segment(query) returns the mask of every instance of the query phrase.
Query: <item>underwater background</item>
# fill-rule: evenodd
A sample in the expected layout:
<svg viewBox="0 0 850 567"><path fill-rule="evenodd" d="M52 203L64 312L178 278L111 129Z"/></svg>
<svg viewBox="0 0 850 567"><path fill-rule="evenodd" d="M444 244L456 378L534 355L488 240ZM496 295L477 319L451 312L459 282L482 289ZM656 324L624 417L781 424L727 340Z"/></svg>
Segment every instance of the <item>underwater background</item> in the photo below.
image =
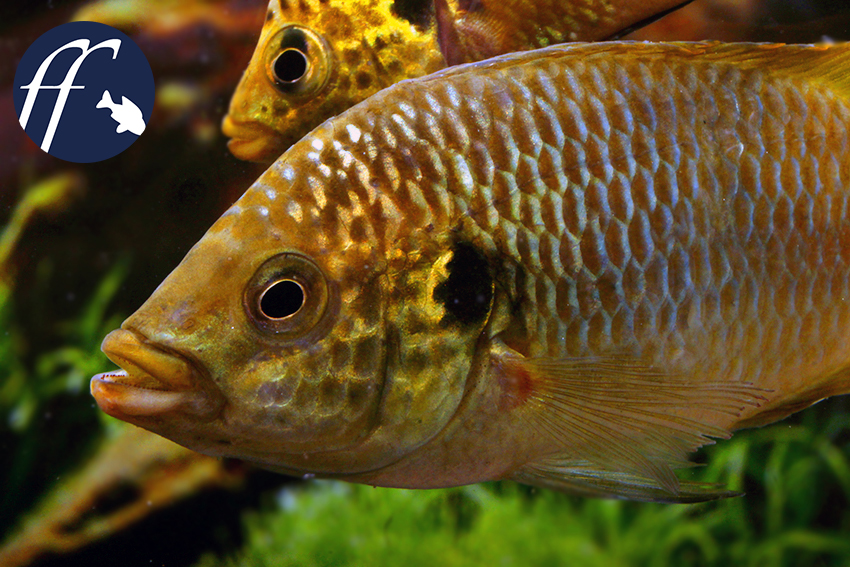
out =
<svg viewBox="0 0 850 567"><path fill-rule="evenodd" d="M508 483L491 483L445 490L409 491L288 478L256 470L237 462L200 456L100 413L89 393L90 376L114 367L99 350L102 338L145 300L226 207L262 172L263 166L239 161L229 153L219 127L231 95L255 45L267 4L256 0L58 1L0 6L0 245L0 518L0 565L365 565L564 565L850 565L850 408L845 397L827 400L776 425L743 431L700 452L695 460L711 464L684 472L682 478L720 483L746 493L744 497L696 505L666 505L583 499ZM10 94L17 61L38 35L71 19L93 19L121 28L139 44L150 62L157 85L156 109L145 133L128 151L101 163L78 165L57 160L39 151L18 126ZM637 38L809 41L850 39L850 8L845 1L759 0L696 0L690 7L637 32ZM729 18L751 3L746 20Z"/></svg>

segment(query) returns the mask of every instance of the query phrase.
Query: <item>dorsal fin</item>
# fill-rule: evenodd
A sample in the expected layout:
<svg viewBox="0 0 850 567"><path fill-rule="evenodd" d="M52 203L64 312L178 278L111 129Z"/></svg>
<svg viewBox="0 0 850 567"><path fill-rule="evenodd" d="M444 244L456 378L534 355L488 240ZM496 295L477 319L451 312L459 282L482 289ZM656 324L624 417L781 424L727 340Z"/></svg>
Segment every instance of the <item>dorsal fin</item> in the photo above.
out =
<svg viewBox="0 0 850 567"><path fill-rule="evenodd" d="M606 41L614 41L654 23L672 13L679 10L695 0L684 0L678 4L656 13L642 20L629 25L618 31L607 38L603 39Z"/></svg>

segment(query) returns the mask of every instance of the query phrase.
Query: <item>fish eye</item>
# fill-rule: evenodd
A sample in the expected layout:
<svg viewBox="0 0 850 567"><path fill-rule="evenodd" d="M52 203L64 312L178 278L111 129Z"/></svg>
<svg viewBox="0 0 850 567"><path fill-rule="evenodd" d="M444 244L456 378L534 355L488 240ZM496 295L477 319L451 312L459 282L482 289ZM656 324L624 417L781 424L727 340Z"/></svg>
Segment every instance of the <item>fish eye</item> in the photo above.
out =
<svg viewBox="0 0 850 567"><path fill-rule="evenodd" d="M314 328L322 318L327 309L329 294L327 282L323 273L311 260L299 254L291 253L284 253L272 257L265 261L256 272L246 288L243 301L247 315L256 328L265 333L269 333L281 338L299 338Z"/></svg>
<svg viewBox="0 0 850 567"><path fill-rule="evenodd" d="M305 27L297 25L290 25L283 28L269 40L266 49L266 66L268 77L277 90L284 94L296 96L307 96L315 94L327 84L332 70L331 49L320 35Z"/></svg>

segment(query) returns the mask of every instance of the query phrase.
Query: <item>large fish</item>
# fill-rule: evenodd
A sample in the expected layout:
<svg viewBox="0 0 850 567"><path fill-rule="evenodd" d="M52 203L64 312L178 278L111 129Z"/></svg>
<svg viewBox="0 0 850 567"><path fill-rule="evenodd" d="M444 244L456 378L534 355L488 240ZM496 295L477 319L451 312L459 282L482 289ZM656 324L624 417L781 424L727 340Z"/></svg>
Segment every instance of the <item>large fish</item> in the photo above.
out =
<svg viewBox="0 0 850 567"><path fill-rule="evenodd" d="M92 380L92 392L102 410L207 454L236 456L289 474L307 474L385 486L438 487L505 478L579 493L665 501L695 501L729 494L718 489L679 481L672 470L687 464L687 453L737 428L768 423L850 387L850 45L816 46L610 43L561 46L488 60L394 85L319 127L285 153L210 230L142 307L104 340L103 350L123 371L100 374Z"/></svg>
<svg viewBox="0 0 850 567"><path fill-rule="evenodd" d="M269 163L319 123L388 86L404 79L419 77L450 64L469 62L512 51L527 50L563 41L587 41L607 38L691 0L568 0L438 0L435 7L433 0L271 0L257 48L232 98L223 126L232 153L240 159Z"/></svg>

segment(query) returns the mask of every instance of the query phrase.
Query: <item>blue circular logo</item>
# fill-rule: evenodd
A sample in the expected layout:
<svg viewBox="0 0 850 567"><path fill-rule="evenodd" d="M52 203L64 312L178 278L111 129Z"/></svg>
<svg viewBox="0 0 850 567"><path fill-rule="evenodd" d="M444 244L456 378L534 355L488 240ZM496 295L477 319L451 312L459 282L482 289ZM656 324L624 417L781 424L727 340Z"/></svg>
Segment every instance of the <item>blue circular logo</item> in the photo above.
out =
<svg viewBox="0 0 850 567"><path fill-rule="evenodd" d="M105 160L124 151L142 134L153 109L155 93L153 75L148 62L141 50L127 35L108 25L92 22L72 22L57 27L40 36L28 49L19 63L14 79L13 98L21 126L34 143L53 156L70 162L87 163Z"/></svg>

